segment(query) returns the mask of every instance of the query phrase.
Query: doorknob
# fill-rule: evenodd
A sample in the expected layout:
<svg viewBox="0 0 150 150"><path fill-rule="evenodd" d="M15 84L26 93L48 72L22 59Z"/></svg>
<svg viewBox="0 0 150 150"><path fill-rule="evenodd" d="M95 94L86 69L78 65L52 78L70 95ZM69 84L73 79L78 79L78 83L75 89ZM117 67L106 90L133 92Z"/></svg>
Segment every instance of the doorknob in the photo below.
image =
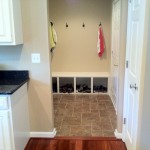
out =
<svg viewBox="0 0 150 150"><path fill-rule="evenodd" d="M132 85L134 84L130 84L130 89L134 88L136 91L138 88L136 84Z"/></svg>

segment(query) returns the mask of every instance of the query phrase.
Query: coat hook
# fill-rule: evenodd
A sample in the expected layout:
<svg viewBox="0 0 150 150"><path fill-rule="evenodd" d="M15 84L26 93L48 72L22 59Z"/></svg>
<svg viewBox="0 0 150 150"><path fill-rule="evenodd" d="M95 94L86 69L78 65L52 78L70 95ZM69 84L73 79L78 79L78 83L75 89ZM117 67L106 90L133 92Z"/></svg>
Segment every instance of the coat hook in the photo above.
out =
<svg viewBox="0 0 150 150"><path fill-rule="evenodd" d="M84 29L85 26L84 21L82 26Z"/></svg>
<svg viewBox="0 0 150 150"><path fill-rule="evenodd" d="M101 25L101 21L99 25L100 27Z"/></svg>
<svg viewBox="0 0 150 150"><path fill-rule="evenodd" d="M51 26L53 26L53 22L50 22Z"/></svg>
<svg viewBox="0 0 150 150"><path fill-rule="evenodd" d="M66 21L66 28L68 28L68 25Z"/></svg>

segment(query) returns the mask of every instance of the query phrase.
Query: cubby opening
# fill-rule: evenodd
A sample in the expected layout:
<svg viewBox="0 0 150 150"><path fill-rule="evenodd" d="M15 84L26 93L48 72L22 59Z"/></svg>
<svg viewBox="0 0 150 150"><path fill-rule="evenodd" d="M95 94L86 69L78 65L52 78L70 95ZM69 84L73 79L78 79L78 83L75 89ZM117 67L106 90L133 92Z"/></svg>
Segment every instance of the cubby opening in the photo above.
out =
<svg viewBox="0 0 150 150"><path fill-rule="evenodd" d="M102 78L96 77L94 78L93 79L93 93L102 93L100 92L105 93L107 93L108 89L108 78L104 77L103 78L101 77Z"/></svg>
<svg viewBox="0 0 150 150"><path fill-rule="evenodd" d="M74 78L72 77L60 77L59 80L59 92L62 93L73 93L74 91Z"/></svg>
<svg viewBox="0 0 150 150"><path fill-rule="evenodd" d="M52 83L53 93L57 93L58 92L57 81L57 77L52 77Z"/></svg>
<svg viewBox="0 0 150 150"><path fill-rule="evenodd" d="M87 77L77 77L76 80L76 93L91 93L91 78Z"/></svg>

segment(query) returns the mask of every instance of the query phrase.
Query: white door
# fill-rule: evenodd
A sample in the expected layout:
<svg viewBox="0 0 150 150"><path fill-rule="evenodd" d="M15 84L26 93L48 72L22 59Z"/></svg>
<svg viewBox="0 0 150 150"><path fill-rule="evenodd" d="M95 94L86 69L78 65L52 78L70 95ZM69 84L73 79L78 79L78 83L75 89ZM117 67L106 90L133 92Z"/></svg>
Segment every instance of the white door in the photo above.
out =
<svg viewBox="0 0 150 150"><path fill-rule="evenodd" d="M129 0L128 9L128 21L127 42L127 47L126 58L128 62L128 68L126 68L125 81L125 91L124 116L126 119L125 127L124 128L124 132L126 145L128 150L136 150L136 138L137 136L138 118L139 98L140 84L141 61L142 57L142 50L144 31L144 25L145 5L145 0Z"/></svg>
<svg viewBox="0 0 150 150"><path fill-rule="evenodd" d="M116 108L116 106L118 98L118 78L119 56L120 40L120 19L121 5L121 1L119 0L114 0L113 3L112 20L112 49L111 54L112 52L111 59L111 95L113 102Z"/></svg>

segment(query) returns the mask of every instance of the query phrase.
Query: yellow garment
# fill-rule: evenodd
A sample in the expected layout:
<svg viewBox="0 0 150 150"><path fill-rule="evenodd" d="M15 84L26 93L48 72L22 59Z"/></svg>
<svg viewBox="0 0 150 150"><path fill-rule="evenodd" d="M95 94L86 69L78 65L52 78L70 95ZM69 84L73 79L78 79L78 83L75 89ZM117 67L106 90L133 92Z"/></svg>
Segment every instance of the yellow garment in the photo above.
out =
<svg viewBox="0 0 150 150"><path fill-rule="evenodd" d="M56 45L57 40L57 36L55 31L53 27L53 26L50 25L49 28L50 41L50 45L51 49L54 49Z"/></svg>

